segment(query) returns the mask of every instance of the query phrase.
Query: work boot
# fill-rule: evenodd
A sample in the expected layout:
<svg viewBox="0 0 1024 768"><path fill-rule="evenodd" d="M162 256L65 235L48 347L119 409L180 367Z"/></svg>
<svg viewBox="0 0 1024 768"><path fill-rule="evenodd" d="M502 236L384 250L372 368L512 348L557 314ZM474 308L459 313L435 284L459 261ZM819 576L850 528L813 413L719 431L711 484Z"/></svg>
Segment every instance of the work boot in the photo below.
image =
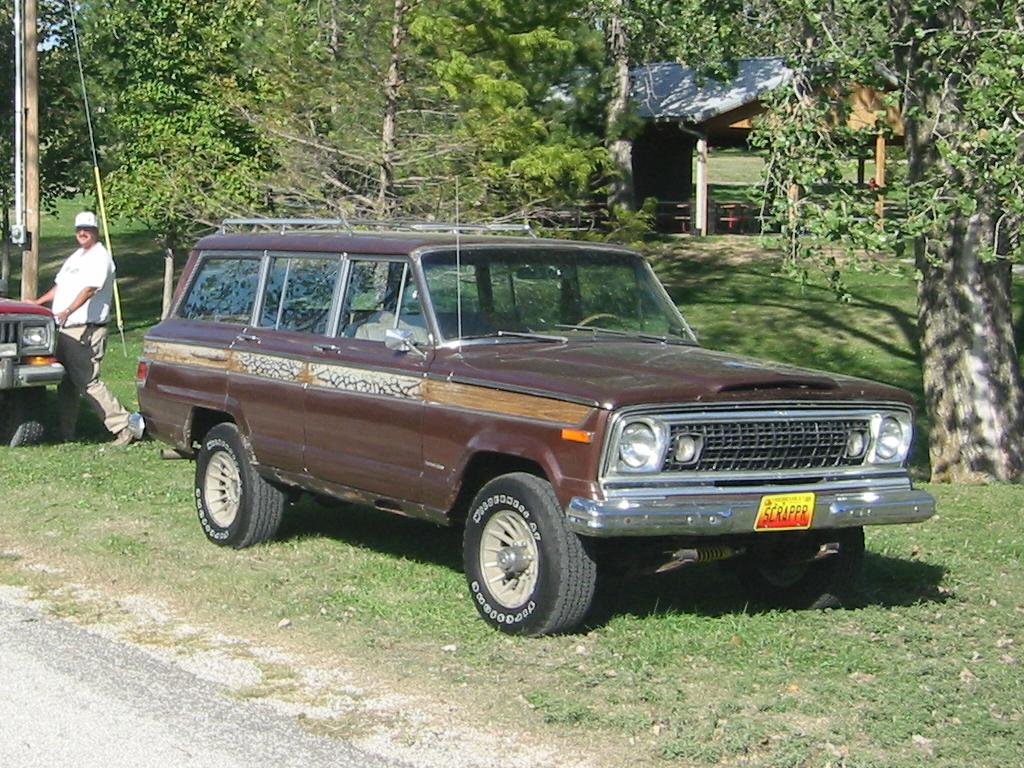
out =
<svg viewBox="0 0 1024 768"><path fill-rule="evenodd" d="M114 439L111 443L111 445L119 447L127 446L136 440L136 439L131 430L127 428L124 428L117 433Z"/></svg>

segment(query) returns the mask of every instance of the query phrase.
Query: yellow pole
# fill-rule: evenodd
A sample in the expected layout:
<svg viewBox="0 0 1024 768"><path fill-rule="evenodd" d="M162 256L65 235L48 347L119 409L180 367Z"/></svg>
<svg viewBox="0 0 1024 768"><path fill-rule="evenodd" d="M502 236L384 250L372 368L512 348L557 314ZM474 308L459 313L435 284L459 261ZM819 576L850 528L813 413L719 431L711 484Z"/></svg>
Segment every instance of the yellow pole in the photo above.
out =
<svg viewBox="0 0 1024 768"><path fill-rule="evenodd" d="M113 252L111 247L100 172L98 166L94 164L94 176L96 185L98 202L105 244L109 254L113 257ZM120 297L116 275L113 284L113 293L116 323L122 343L123 352L127 357L127 351L124 334Z"/></svg>

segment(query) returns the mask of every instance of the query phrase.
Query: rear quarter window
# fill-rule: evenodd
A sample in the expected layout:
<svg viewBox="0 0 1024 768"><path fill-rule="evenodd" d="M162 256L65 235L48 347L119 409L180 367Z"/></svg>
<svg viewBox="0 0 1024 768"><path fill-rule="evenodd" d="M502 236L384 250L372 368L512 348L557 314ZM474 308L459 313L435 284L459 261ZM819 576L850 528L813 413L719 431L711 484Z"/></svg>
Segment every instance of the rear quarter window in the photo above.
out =
<svg viewBox="0 0 1024 768"><path fill-rule="evenodd" d="M255 258L207 258L200 263L194 280L178 314L181 318L189 319L244 324L249 322L256 297L259 280L260 260Z"/></svg>

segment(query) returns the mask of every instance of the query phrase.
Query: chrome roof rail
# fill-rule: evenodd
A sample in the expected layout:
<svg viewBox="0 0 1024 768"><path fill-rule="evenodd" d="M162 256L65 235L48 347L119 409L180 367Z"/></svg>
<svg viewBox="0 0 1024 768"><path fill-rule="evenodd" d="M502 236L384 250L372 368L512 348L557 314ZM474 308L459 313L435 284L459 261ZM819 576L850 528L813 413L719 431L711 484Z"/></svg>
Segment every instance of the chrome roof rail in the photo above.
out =
<svg viewBox="0 0 1024 768"><path fill-rule="evenodd" d="M293 229L314 228L328 230L342 229L351 232L352 228L347 219L343 218L330 219L326 218L270 218L259 217L255 218L229 218L222 221L220 228L220 233L225 233L232 229L252 228L254 230L261 229L273 229L278 230L282 233Z"/></svg>
<svg viewBox="0 0 1024 768"><path fill-rule="evenodd" d="M439 222L413 222L398 220L350 220L343 218L229 218L223 220L219 230L222 234L232 230L253 229L251 230L269 229L284 233L300 230L312 231L336 231L341 230L351 234L361 231L372 231L389 229L394 231L461 234L500 233L519 233L537 237L536 233L529 224L496 223L462 224Z"/></svg>
<svg viewBox="0 0 1024 768"><path fill-rule="evenodd" d="M473 233L508 232L528 234L532 237L538 237L530 224L494 223L471 224L439 223L432 222L428 223L415 223L408 226L415 231L450 233Z"/></svg>

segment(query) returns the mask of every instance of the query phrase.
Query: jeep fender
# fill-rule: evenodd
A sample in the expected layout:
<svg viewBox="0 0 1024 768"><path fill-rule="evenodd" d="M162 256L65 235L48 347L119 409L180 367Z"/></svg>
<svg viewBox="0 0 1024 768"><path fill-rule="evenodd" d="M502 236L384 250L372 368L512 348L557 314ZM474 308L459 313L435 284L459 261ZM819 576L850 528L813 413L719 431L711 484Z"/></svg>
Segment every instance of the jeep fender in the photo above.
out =
<svg viewBox="0 0 1024 768"><path fill-rule="evenodd" d="M553 449L550 434L551 426L547 425L536 433L520 431L514 433L502 428L500 424L475 434L466 447L453 474L458 480L451 489L448 504L449 510L456 504L467 478L467 471L477 456L489 453L499 465L492 474L502 474L500 457L508 457L507 471L521 471L525 462L536 465L551 484L561 504L566 505L572 496L594 491L592 483L566 473L561 452ZM579 448L566 443L567 450Z"/></svg>

